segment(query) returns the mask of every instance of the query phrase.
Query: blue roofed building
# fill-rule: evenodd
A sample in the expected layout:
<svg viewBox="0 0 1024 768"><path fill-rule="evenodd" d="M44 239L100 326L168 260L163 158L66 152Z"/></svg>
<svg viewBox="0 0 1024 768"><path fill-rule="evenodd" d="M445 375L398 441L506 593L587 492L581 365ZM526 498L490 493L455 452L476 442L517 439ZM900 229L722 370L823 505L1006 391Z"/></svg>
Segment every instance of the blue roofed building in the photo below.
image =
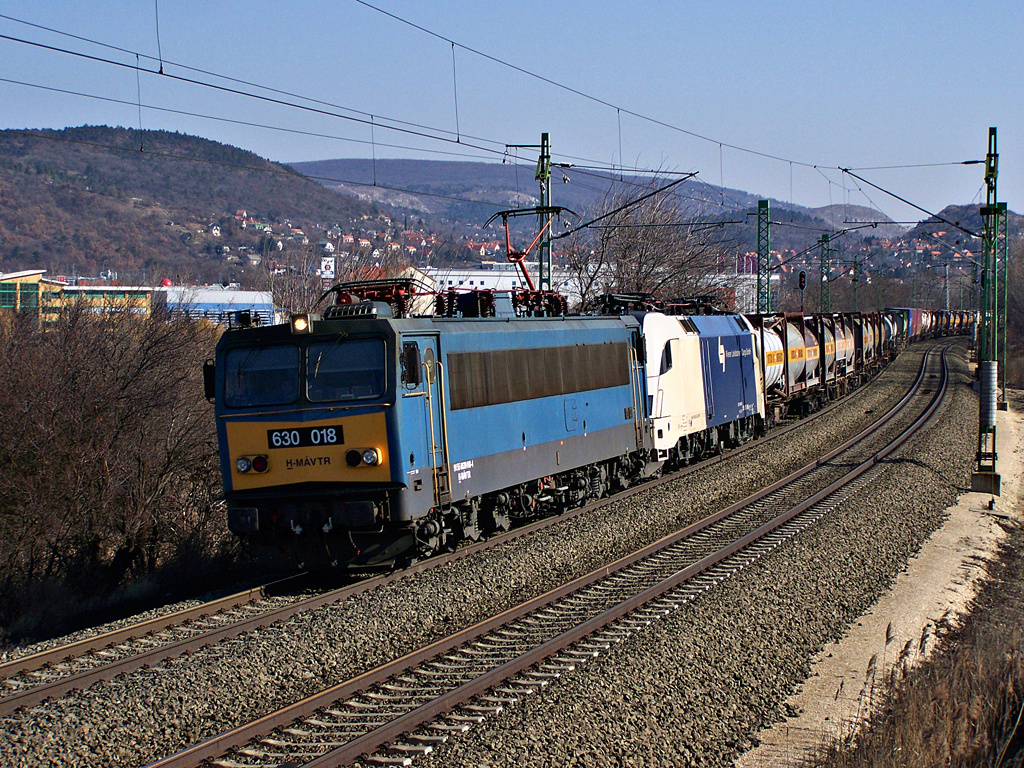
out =
<svg viewBox="0 0 1024 768"><path fill-rule="evenodd" d="M215 323L227 324L231 313L249 309L254 319L258 317L261 324L271 325L274 321L273 298L271 292L247 291L217 286L172 286L155 289L153 293L153 306L165 306L169 311L186 315L194 319L203 318Z"/></svg>

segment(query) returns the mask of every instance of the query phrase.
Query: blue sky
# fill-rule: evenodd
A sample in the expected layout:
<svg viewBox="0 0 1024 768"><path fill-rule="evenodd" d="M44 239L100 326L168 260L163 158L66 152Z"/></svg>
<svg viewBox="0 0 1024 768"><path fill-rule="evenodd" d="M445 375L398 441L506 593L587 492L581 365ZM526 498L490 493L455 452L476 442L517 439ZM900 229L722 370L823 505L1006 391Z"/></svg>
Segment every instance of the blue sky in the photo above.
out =
<svg viewBox="0 0 1024 768"><path fill-rule="evenodd" d="M536 144L542 131L550 132L556 159L582 164L698 171L702 180L810 206L847 202L875 206L898 221L924 215L835 169L951 163L984 157L989 125L999 128L999 197L1015 211L1024 211L1024 45L1024 2L730 2L494 2L374 0L374 5L456 42L453 71L452 45L353 0L272 2L248 1L3 0L0 14L129 50L115 51L0 18L0 34L126 63L122 68L0 38L0 128L64 127L86 123L133 126L146 128L184 131L239 146L279 162L368 156L500 160L506 144ZM982 166L944 166L856 171L865 178L933 212L949 203L969 203L984 195ZM348 120L174 80L171 74L253 92L257 89L181 68L181 64L330 103L331 107L277 94L274 98L356 118ZM465 50L470 47L594 98L585 98ZM120 104L5 82L11 80L129 102ZM433 139L386 129L396 121L415 124ZM154 74L154 58L161 54L166 75ZM534 162L535 150L518 150L524 161ZM272 126L276 130L230 123L224 119ZM154 107L205 115L186 116Z"/></svg>

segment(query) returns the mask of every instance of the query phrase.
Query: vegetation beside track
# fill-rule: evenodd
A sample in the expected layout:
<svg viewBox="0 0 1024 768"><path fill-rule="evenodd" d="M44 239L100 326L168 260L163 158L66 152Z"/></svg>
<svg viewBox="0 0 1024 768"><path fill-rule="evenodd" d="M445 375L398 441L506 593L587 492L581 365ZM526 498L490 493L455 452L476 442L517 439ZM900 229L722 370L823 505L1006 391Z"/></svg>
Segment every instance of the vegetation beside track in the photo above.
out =
<svg viewBox="0 0 1024 768"><path fill-rule="evenodd" d="M850 768L854 766L928 768L932 766L1018 768L1024 764L1024 527L1014 526L1001 550L999 559L990 565L988 576L963 622L954 628L941 621L939 645L924 664L905 670L898 665L888 679L877 684L876 694L884 703L864 728L827 747L813 765L817 768Z"/></svg>
<svg viewBox="0 0 1024 768"><path fill-rule="evenodd" d="M93 623L127 610L139 610L176 587L197 588L210 578L211 566L224 560L233 546L215 502L221 490L211 407L203 396L201 368L214 346L219 330L208 324L155 315L142 317L126 312L97 315L81 305L63 313L44 329L30 316L9 316L0 327L0 459L0 642L56 635L74 629L87 611Z"/></svg>

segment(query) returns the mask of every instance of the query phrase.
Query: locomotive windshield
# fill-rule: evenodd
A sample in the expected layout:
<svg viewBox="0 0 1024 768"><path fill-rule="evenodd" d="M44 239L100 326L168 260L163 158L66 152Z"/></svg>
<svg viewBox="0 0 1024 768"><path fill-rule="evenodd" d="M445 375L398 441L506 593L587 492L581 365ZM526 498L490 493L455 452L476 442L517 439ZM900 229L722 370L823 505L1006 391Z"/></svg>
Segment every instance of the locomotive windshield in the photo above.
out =
<svg viewBox="0 0 1024 768"><path fill-rule="evenodd" d="M304 372L305 399L315 403L381 398L386 392L385 344L382 339L336 340L312 343L302 347L292 344L263 347L234 348L225 355L225 404L231 408L239 408L284 405L296 403L303 388L302 377Z"/></svg>
<svg viewBox="0 0 1024 768"><path fill-rule="evenodd" d="M293 345L244 348L228 350L225 360L225 401L228 407L243 407L290 404L297 400L299 388L298 374L299 362L299 348Z"/></svg>
<svg viewBox="0 0 1024 768"><path fill-rule="evenodd" d="M306 395L311 402L322 402L353 399L369 399L382 397L385 391L385 349L383 341L375 339L311 343L307 350Z"/></svg>

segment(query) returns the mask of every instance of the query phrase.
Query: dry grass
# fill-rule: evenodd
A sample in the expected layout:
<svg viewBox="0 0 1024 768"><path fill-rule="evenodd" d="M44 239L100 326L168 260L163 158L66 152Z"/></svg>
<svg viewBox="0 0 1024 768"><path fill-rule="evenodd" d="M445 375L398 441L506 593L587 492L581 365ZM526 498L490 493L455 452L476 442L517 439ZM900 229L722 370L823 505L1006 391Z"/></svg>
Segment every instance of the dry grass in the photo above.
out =
<svg viewBox="0 0 1024 768"><path fill-rule="evenodd" d="M1006 377L1007 386L1014 388L1024 388L1024 343L1017 342L1009 345L1007 350Z"/></svg>
<svg viewBox="0 0 1024 768"><path fill-rule="evenodd" d="M962 625L954 627L943 618L933 639L923 633L919 643L908 643L899 653L896 664L884 680L876 680L875 665L870 663L861 696L865 711L881 702L865 727L835 740L812 764L820 768L845 768L849 766L922 766L984 766L1020 768L1024 762L1024 529L1014 528L998 562L990 568L987 580ZM938 641L929 659L919 666L911 666L912 657L922 654L927 644Z"/></svg>

